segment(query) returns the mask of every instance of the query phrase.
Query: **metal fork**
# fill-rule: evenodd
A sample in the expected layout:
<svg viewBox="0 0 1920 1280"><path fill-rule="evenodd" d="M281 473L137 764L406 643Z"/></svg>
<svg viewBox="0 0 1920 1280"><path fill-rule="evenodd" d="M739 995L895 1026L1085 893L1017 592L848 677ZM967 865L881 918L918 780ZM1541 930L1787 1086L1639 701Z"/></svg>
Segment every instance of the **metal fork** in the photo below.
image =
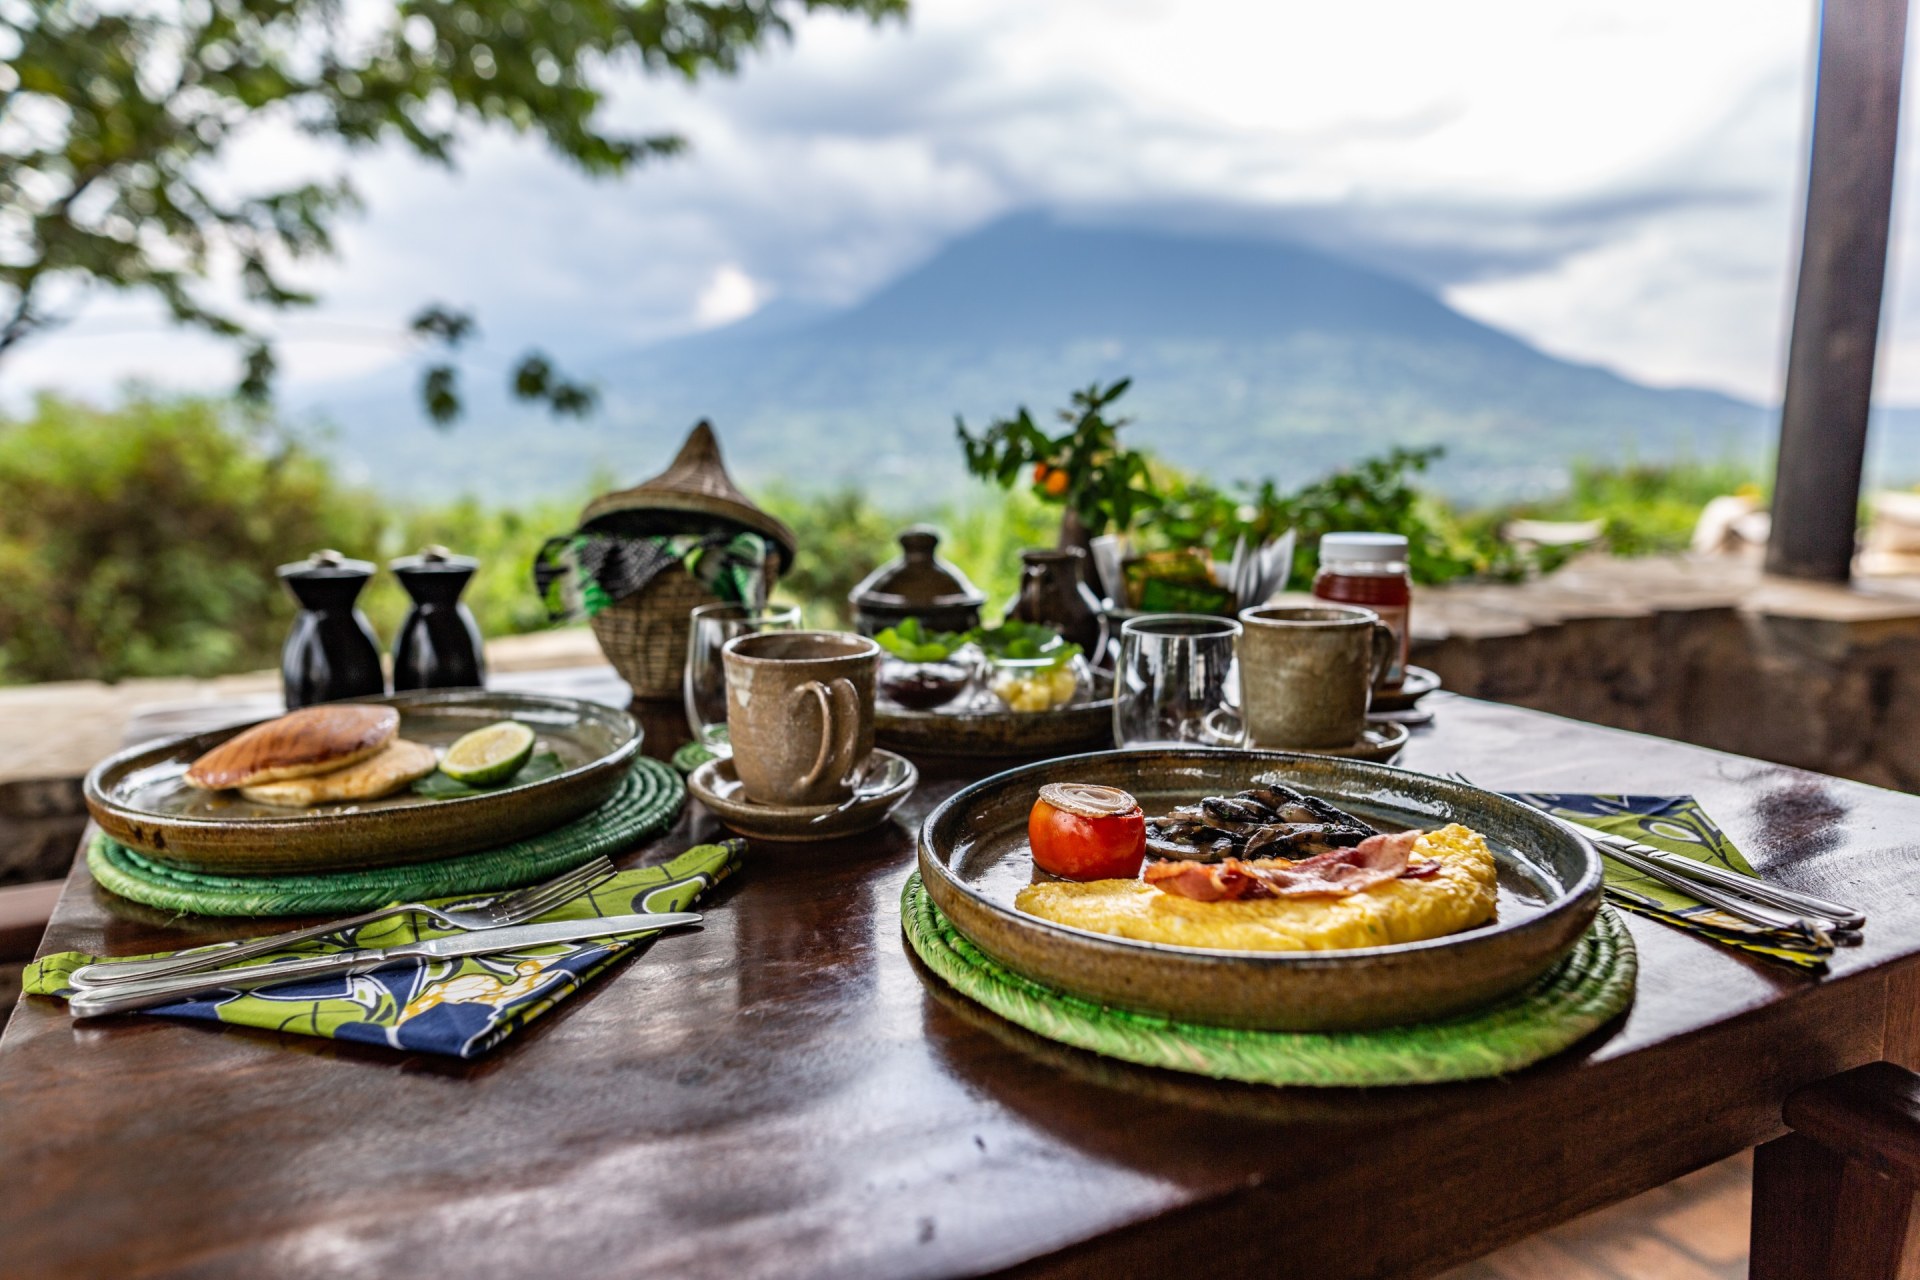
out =
<svg viewBox="0 0 1920 1280"><path fill-rule="evenodd" d="M348 918L250 940L223 943L150 959L100 961L77 970L68 979L76 988L98 988L138 979L146 979L215 968L401 915L416 914L426 916L442 929L470 931L498 928L526 922L583 893L614 875L616 869L604 855L547 881L493 897L474 900L454 907L439 907L417 902L389 906Z"/></svg>
<svg viewBox="0 0 1920 1280"><path fill-rule="evenodd" d="M1586 827L1527 802L1520 801L1583 840L1604 857L1611 858L1637 872L1736 917L1765 928L1803 934L1821 946L1832 946L1831 933L1840 928L1836 921L1791 907L1785 910L1743 895L1732 886L1719 889L1622 846L1632 843ZM1468 786L1478 786L1463 775L1453 771L1444 776Z"/></svg>

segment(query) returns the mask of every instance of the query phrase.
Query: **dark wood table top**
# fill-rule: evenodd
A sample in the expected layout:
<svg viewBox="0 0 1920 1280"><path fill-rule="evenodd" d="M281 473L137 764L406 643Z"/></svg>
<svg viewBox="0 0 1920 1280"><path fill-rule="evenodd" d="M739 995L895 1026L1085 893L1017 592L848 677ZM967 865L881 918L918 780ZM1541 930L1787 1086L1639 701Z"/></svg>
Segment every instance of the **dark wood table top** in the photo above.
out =
<svg viewBox="0 0 1920 1280"><path fill-rule="evenodd" d="M1032 1038L939 986L907 953L897 913L919 819L980 770L928 761L920 791L887 829L831 846L755 846L743 873L713 896L704 930L664 939L480 1063L466 1065L313 1039L135 1017L74 1025L56 1001L26 997L0 1042L0 1235L9 1275L910 1277L1014 1271L1053 1274L1423 1275L1781 1134L1780 1103L1792 1087L1880 1057L1910 1056L1913 954L1920 946L1920 798L1512 708L1441 695L1404 763L1514 789L1693 793L1772 880L1864 905L1873 917L1863 944L1838 953L1828 977L1809 978L1631 918L1642 965L1637 1001L1626 1018L1560 1058L1504 1080L1411 1090L1286 1090L1224 1084L1115 1063ZM102 894L77 867L43 946L130 954L233 935L237 927L168 918ZM657 860L718 830L693 806L633 861ZM591 674L545 677L551 688L607 688Z"/></svg>

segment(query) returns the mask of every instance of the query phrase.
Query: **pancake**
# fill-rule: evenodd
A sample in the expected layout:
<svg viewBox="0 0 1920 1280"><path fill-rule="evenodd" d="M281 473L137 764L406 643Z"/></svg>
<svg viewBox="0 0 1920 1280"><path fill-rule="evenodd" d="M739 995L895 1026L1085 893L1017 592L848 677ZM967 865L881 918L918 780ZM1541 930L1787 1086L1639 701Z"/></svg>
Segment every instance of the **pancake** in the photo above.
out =
<svg viewBox="0 0 1920 1280"><path fill-rule="evenodd" d="M1412 856L1438 861L1440 870L1428 877L1395 879L1346 896L1275 897L1222 901L1201 901L1164 892L1134 878L1077 883L1050 881L1027 886L1019 892L1015 905L1028 914L1079 929L1148 942L1211 949L1253 951L1288 951L1349 949L1428 940L1486 923L1495 915L1498 867L1482 835L1455 823L1419 837Z"/></svg>
<svg viewBox="0 0 1920 1280"><path fill-rule="evenodd" d="M433 771L437 764L436 752L430 747L403 739L397 739L368 759L326 773L259 784L241 788L241 793L247 800L284 807L307 807L319 804L378 799L394 793Z"/></svg>
<svg viewBox="0 0 1920 1280"><path fill-rule="evenodd" d="M392 707L356 704L310 706L248 729L197 758L184 777L188 784L205 790L224 790L319 774L342 768L372 756L384 749L396 737L400 714Z"/></svg>

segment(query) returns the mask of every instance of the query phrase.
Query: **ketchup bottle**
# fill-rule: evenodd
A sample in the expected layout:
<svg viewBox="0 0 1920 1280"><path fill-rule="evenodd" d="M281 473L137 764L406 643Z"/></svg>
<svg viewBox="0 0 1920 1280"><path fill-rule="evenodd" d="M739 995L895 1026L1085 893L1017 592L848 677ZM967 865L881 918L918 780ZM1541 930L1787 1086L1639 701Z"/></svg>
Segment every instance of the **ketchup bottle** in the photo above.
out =
<svg viewBox="0 0 1920 1280"><path fill-rule="evenodd" d="M1323 534L1319 544L1319 568L1311 590L1315 597L1332 602L1364 607L1374 611L1397 638L1397 651L1378 687L1392 692L1403 685L1408 657L1411 590L1405 535L1369 532Z"/></svg>

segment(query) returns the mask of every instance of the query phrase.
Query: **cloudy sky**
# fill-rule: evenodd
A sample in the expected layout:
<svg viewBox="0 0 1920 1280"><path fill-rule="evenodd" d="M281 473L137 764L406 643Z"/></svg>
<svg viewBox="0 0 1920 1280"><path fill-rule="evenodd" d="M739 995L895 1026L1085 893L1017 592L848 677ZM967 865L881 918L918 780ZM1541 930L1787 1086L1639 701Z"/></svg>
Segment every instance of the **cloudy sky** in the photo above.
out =
<svg viewBox="0 0 1920 1280"><path fill-rule="evenodd" d="M1340 6L1283 0L917 0L910 21L875 27L834 17L803 20L796 41L756 59L739 80L694 86L622 80L613 113L619 123L684 132L691 154L614 183L583 180L525 141L478 137L453 175L392 155L357 161L353 174L370 208L346 233L342 261L311 274L328 301L315 312L274 322L295 392L324 400L327 383L410 361L403 321L428 299L477 308L487 337L482 359L501 363L531 342L578 361L741 317L773 301L850 302L959 234L1010 210L1044 206L1081 218L1303 239L1425 282L1460 308L1552 351L1662 385L1697 385L1777 401L1801 193L1813 6L1810 0L1361 0ZM147 309L105 298L4 369L2 394L47 385L97 392L126 377L217 388L234 376L230 352L166 332ZM1881 374L1885 400L1920 402L1920 252L1920 214L1903 198ZM270 133L235 158L234 179L265 181L338 167L338 157Z"/></svg>

